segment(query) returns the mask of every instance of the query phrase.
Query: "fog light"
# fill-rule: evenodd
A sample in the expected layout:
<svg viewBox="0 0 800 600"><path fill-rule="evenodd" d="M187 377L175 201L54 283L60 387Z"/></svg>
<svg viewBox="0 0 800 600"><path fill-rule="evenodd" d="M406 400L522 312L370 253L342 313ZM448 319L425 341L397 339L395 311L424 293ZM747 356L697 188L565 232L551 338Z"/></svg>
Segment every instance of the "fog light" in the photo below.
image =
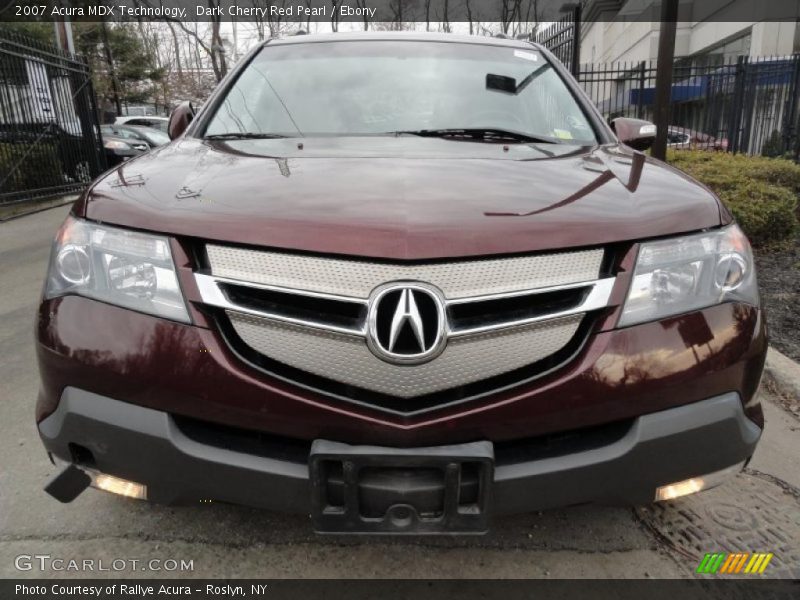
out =
<svg viewBox="0 0 800 600"><path fill-rule="evenodd" d="M655 499L657 501L671 500L679 497L695 493L705 489L705 483L703 478L693 478L657 488Z"/></svg>
<svg viewBox="0 0 800 600"><path fill-rule="evenodd" d="M147 500L147 487L142 484L115 477L110 475L94 472L89 472L92 478L92 487L115 494L131 498L142 500Z"/></svg>
<svg viewBox="0 0 800 600"><path fill-rule="evenodd" d="M695 493L715 487L721 484L730 477L741 471L744 466L744 462L712 473L688 479L656 488L655 501L662 501L669 500Z"/></svg>

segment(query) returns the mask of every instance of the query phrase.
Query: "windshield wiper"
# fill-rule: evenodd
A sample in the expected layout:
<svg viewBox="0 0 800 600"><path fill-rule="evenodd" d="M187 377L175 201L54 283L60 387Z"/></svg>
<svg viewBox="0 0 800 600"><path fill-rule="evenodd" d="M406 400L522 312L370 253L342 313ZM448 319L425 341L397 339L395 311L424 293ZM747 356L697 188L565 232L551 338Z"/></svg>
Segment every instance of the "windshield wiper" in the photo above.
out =
<svg viewBox="0 0 800 600"><path fill-rule="evenodd" d="M214 134L205 136L204 139L209 140L232 140L255 139L269 139L286 138L287 136L281 134L269 133L245 132L230 132L228 133Z"/></svg>
<svg viewBox="0 0 800 600"><path fill-rule="evenodd" d="M388 134L401 135L412 135L424 137L438 137L445 138L478 140L497 141L508 140L527 143L560 143L553 139L533 136L520 132L498 128L447 128L445 129L425 129L387 132Z"/></svg>

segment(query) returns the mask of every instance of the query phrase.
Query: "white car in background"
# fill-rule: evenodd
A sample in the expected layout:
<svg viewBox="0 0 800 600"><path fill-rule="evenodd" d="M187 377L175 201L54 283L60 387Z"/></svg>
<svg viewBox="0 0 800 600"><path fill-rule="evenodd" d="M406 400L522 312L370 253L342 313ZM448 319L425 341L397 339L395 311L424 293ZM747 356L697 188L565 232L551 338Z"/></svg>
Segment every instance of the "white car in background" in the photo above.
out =
<svg viewBox="0 0 800 600"><path fill-rule="evenodd" d="M122 124L149 127L154 128L167 133L167 128L169 119L167 117L155 116L120 116L115 119L114 125L120 125Z"/></svg>

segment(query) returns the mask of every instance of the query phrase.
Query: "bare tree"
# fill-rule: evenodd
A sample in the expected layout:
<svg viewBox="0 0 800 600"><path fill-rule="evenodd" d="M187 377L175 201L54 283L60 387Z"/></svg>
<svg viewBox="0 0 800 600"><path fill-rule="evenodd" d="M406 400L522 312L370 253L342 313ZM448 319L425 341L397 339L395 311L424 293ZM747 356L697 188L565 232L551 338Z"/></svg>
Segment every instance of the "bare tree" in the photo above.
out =
<svg viewBox="0 0 800 600"><path fill-rule="evenodd" d="M331 28L333 32L338 32L339 18L339 13L338 8L341 0L331 0L331 10L332 8L331 17Z"/></svg>
<svg viewBox="0 0 800 600"><path fill-rule="evenodd" d="M393 29L402 30L403 14L403 8L404 0L395 0L392 2L390 2L390 9L394 18L392 19Z"/></svg>
<svg viewBox="0 0 800 600"><path fill-rule="evenodd" d="M450 33L451 31L448 12L449 12L449 0L443 0L443 12L441 21L442 23L442 30L447 33Z"/></svg>
<svg viewBox="0 0 800 600"><path fill-rule="evenodd" d="M426 31L430 31L430 16L431 0L425 0L425 29Z"/></svg>
<svg viewBox="0 0 800 600"><path fill-rule="evenodd" d="M312 7L311 2L311 0L305 0L306 7L309 9L307 15L308 15L306 21L306 31L310 33L311 12Z"/></svg>
<svg viewBox="0 0 800 600"><path fill-rule="evenodd" d="M108 36L108 30L105 18L102 18L100 22L104 53L105 58L108 70L111 80L112 95L118 116L122 114L119 88L112 51Z"/></svg>
<svg viewBox="0 0 800 600"><path fill-rule="evenodd" d="M263 41L266 39L265 32L266 31L265 24L270 17L264 18L260 13L252 14L251 21L255 29L258 41ZM251 3L254 8L269 8L263 5L266 3L257 0L251 0Z"/></svg>
<svg viewBox="0 0 800 600"><path fill-rule="evenodd" d="M220 31L222 17L215 13L217 12L212 10L211 23L212 32L211 41L211 45L208 51L212 62L212 67L219 82L227 74L227 65L224 46ZM216 9L219 7L221 0L207 0L210 9Z"/></svg>
<svg viewBox="0 0 800 600"><path fill-rule="evenodd" d="M222 0L206 0L211 11L210 21L211 25L211 37L210 42L206 42L199 34L196 21L194 25L194 30L190 29L188 25L179 19L171 17L163 17L164 21L173 23L194 41L197 58L197 68L201 69L202 67L197 50L201 48L209 58L215 77L219 82L227 74L228 68L225 53L224 41L220 33L220 29L222 17L216 14ZM135 3L152 8L152 3L148 0L135 0ZM159 0L159 4L163 7L163 2Z"/></svg>
<svg viewBox="0 0 800 600"><path fill-rule="evenodd" d="M538 5L537 0L520 0L517 10L516 18L511 27L512 33L515 37L524 34L529 34L538 22Z"/></svg>
<svg viewBox="0 0 800 600"><path fill-rule="evenodd" d="M417 0L388 0L388 8L392 18L389 29L396 30L415 29L416 24L415 21L418 15L416 10L418 7ZM427 0L424 0L426 9L429 4ZM383 26L374 28L383 28Z"/></svg>
<svg viewBox="0 0 800 600"><path fill-rule="evenodd" d="M367 0L356 0L356 5L361 11L363 16L362 18L365 32L369 29L369 17L366 12L367 4Z"/></svg>
<svg viewBox="0 0 800 600"><path fill-rule="evenodd" d="M287 0L280 0L279 6L281 10L277 11L275 15L269 15L267 21L270 33L270 37L278 37L283 31L287 24L282 21L281 13L286 6ZM277 0L271 0L270 4L278 5Z"/></svg>
<svg viewBox="0 0 800 600"><path fill-rule="evenodd" d="M283 20L282 14L287 5L287 0L251 0L252 7L261 8L266 12L254 14L251 18L250 21L254 27L258 41L263 41L268 38L275 38L288 31L290 24ZM276 7L280 10L272 11L272 7Z"/></svg>
<svg viewBox="0 0 800 600"><path fill-rule="evenodd" d="M176 66L179 79L183 80L183 70L181 56L181 47L178 41L178 39L173 23L167 20L167 24L171 34L173 42L173 47L174 49Z"/></svg>
<svg viewBox="0 0 800 600"><path fill-rule="evenodd" d="M509 28L516 19L520 9L521 0L501 0L501 25L503 34L508 34Z"/></svg>

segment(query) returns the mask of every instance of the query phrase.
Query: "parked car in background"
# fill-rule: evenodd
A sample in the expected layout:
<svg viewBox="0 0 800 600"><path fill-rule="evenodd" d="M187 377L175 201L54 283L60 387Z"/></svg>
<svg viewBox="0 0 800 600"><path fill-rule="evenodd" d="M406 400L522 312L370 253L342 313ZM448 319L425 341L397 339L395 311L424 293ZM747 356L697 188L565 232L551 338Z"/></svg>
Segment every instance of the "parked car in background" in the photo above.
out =
<svg viewBox="0 0 800 600"><path fill-rule="evenodd" d="M727 150L728 140L724 138L718 139L708 134L690 129L677 126L669 126L667 140L668 147L675 149L697 149L719 151L723 151Z"/></svg>
<svg viewBox="0 0 800 600"><path fill-rule="evenodd" d="M153 116L157 115L156 108L152 105L142 105L128 106L130 105L121 107L124 113L123 117L124 116Z"/></svg>
<svg viewBox="0 0 800 600"><path fill-rule="evenodd" d="M164 145L170 142L170 139L167 133L159 129L150 127L130 125L121 126L119 128L134 132L144 139L152 148Z"/></svg>
<svg viewBox="0 0 800 600"><path fill-rule="evenodd" d="M167 117L152 116L121 116L116 118L114 124L119 125L123 124L141 126L154 128L165 132L167 131L168 119Z"/></svg>
<svg viewBox="0 0 800 600"><path fill-rule="evenodd" d="M0 123L0 144L10 145L4 152L0 150L0 160L4 155L8 158L13 154L23 156L28 153L28 148L41 150L46 147L50 147L55 151L54 158L60 162L60 170L66 182L73 181L87 182L91 180L92 168L90 161L95 152L94 141L90 137L84 138L79 122L68 122L62 123L51 122L41 123ZM54 166L57 171L59 166L39 164L40 169Z"/></svg>
<svg viewBox="0 0 800 600"><path fill-rule="evenodd" d="M106 134L130 140L134 140L147 143L151 148L163 145L170 141L169 136L164 132L160 130L148 127L112 124L114 125L104 125L101 130Z"/></svg>
<svg viewBox="0 0 800 600"><path fill-rule="evenodd" d="M114 135L101 126L101 131L107 164L108 167L113 167L127 160L150 150L150 146L145 142L140 140L128 139Z"/></svg>

